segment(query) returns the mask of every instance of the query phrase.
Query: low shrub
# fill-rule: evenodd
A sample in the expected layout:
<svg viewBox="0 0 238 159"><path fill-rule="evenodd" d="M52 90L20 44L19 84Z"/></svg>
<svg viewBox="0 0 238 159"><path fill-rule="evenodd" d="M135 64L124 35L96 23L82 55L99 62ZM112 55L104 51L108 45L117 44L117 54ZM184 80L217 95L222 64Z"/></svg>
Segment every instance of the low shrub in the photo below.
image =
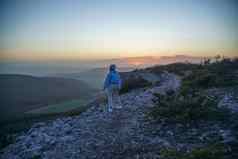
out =
<svg viewBox="0 0 238 159"><path fill-rule="evenodd" d="M195 148L189 152L185 152L179 151L175 149L169 148L171 149L163 149L160 151L160 155L161 159L225 159L226 157L225 148L223 145L219 144L212 144L214 145L209 145L205 147L201 148Z"/></svg>
<svg viewBox="0 0 238 159"><path fill-rule="evenodd" d="M161 120L174 123L191 123L196 122L202 120L223 120L225 117L225 115L228 110L222 110L226 108L218 108L217 105L217 101L206 96L195 92L191 94L185 96L171 93L166 95L156 94L155 93L155 97L154 101L156 104L156 106L152 108L148 115L154 119L154 120L161 121Z"/></svg>
<svg viewBox="0 0 238 159"><path fill-rule="evenodd" d="M141 77L132 77L128 78L129 79L123 81L122 87L120 91L120 94L126 93L132 90L145 87L151 86L152 84L153 83L149 82Z"/></svg>
<svg viewBox="0 0 238 159"><path fill-rule="evenodd" d="M181 89L185 92L189 90L190 89L206 89L215 87L219 88L220 87L234 86L238 85L238 60L236 59L233 60L229 59L224 59L221 61L219 61L205 65L202 66L195 69L187 76L183 78L182 86Z"/></svg>

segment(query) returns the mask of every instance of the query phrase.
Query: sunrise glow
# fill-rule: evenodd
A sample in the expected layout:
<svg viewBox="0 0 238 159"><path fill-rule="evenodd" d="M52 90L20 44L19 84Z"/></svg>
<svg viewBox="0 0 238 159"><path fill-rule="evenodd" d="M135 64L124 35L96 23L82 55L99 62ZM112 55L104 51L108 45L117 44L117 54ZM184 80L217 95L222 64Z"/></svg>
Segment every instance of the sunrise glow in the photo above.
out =
<svg viewBox="0 0 238 159"><path fill-rule="evenodd" d="M0 51L0 60L34 60L91 59L103 59L127 57L148 56L166 56L180 54L199 56L212 56L218 54L222 54L226 56L233 56L237 55L238 49L237 45L238 41L238 21L237 2L230 0L226 1L204 0L199 1L193 0L186 0L182 1L176 0L162 0L154 1L150 0L128 1L124 0L120 1L108 0L92 1L80 0L76 1L72 0L57 0L33 1L24 0L20 1L4 1L1 6L1 10ZM141 62L134 62L138 66Z"/></svg>

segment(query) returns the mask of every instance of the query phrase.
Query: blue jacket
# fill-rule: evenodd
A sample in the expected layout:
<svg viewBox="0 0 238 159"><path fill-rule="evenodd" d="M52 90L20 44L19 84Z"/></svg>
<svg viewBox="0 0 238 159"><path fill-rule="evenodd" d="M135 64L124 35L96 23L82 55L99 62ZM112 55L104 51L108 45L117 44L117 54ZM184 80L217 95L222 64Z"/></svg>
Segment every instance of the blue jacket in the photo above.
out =
<svg viewBox="0 0 238 159"><path fill-rule="evenodd" d="M104 82L104 89L108 88L110 85L115 84L119 86L119 90L121 87L121 82L122 84L120 76L118 72L113 70L114 71L111 70L107 75Z"/></svg>

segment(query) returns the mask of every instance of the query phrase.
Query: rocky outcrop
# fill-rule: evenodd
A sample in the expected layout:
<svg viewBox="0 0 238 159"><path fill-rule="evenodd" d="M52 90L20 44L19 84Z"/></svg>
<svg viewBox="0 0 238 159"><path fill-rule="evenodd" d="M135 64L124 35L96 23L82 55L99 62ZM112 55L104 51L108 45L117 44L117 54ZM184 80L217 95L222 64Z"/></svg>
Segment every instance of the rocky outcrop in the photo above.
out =
<svg viewBox="0 0 238 159"><path fill-rule="evenodd" d="M238 113L238 103L237 88L213 88L215 89L210 89L206 92L210 97L220 99L218 105L218 107L223 107L227 108L233 113Z"/></svg>

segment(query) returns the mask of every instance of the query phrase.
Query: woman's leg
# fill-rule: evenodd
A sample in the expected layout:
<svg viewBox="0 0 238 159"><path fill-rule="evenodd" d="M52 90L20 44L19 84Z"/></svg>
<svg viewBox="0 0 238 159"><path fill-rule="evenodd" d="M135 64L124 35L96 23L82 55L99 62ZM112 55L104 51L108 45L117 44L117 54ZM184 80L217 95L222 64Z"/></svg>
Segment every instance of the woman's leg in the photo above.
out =
<svg viewBox="0 0 238 159"><path fill-rule="evenodd" d="M121 99L119 94L119 90L118 86L116 86L115 93L115 99L117 104L117 108L120 108L118 109L122 108L122 106Z"/></svg>
<svg viewBox="0 0 238 159"><path fill-rule="evenodd" d="M110 88L107 88L108 104L108 111L111 112L112 112L112 103L113 105L112 101L113 103L112 98L112 90L110 86L108 87Z"/></svg>

